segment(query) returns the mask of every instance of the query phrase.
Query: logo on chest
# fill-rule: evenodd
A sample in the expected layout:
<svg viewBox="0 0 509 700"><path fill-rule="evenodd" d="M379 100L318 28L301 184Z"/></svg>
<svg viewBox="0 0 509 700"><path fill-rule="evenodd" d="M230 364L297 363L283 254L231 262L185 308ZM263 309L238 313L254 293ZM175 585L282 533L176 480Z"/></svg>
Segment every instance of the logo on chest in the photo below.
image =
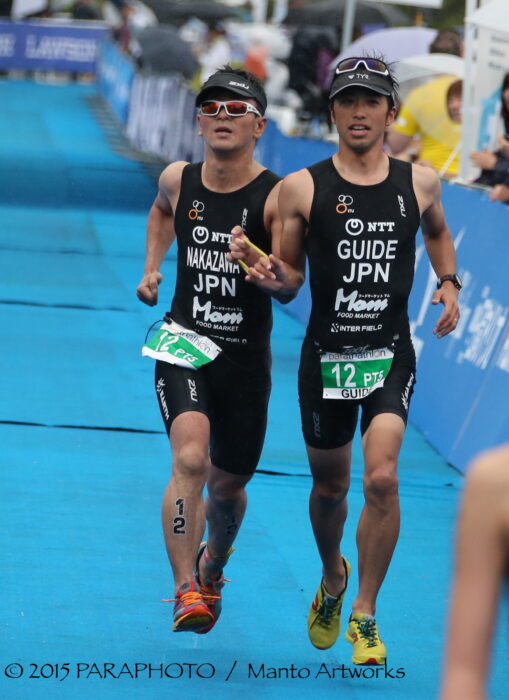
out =
<svg viewBox="0 0 509 700"><path fill-rule="evenodd" d="M336 206L336 212L339 214L354 213L354 209L351 208L353 204L353 197L349 195L340 194L338 197L338 203Z"/></svg>
<svg viewBox="0 0 509 700"><path fill-rule="evenodd" d="M192 207L189 211L188 214L189 219L193 221L197 220L202 222L203 218L201 215L204 211L204 203L194 199Z"/></svg>
<svg viewBox="0 0 509 700"><path fill-rule="evenodd" d="M246 233L247 227L247 223L248 209L244 207L242 215L241 226L242 230Z"/></svg>
<svg viewBox="0 0 509 700"><path fill-rule="evenodd" d="M231 240L231 233L214 231L210 232L208 228L204 226L195 226L192 231L192 237L195 243L202 245L206 244L210 239L212 243L219 243L227 246Z"/></svg>

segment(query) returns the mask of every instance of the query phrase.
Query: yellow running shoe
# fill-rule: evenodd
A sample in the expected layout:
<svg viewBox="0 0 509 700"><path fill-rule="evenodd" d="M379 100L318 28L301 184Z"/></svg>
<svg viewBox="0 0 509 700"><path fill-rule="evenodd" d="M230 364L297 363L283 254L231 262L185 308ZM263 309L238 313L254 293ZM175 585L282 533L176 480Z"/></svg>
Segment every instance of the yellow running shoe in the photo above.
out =
<svg viewBox="0 0 509 700"><path fill-rule="evenodd" d="M317 593L310 608L307 622L309 639L314 646L320 649L326 649L331 647L336 642L340 629L340 618L342 605L347 586L351 568L349 563L343 556L342 558L345 570L345 586L342 593L337 597L330 596L325 588L322 580Z"/></svg>
<svg viewBox="0 0 509 700"><path fill-rule="evenodd" d="M380 638L375 618L371 615L362 613L352 613L349 622L346 633L346 639L353 644L353 655L352 660L354 664L363 665L384 665L386 662L387 652L385 646Z"/></svg>

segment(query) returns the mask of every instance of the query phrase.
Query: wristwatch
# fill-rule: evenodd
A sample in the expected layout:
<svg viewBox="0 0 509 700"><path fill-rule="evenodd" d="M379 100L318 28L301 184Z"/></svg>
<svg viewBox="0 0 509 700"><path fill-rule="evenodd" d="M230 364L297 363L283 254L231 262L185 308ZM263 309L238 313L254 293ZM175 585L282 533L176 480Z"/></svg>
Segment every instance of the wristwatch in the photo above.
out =
<svg viewBox="0 0 509 700"><path fill-rule="evenodd" d="M452 274L448 274L444 275L438 279L437 284L437 289L440 289L443 283L447 281L452 282L455 287L459 290L461 290L463 286L462 280L457 273Z"/></svg>

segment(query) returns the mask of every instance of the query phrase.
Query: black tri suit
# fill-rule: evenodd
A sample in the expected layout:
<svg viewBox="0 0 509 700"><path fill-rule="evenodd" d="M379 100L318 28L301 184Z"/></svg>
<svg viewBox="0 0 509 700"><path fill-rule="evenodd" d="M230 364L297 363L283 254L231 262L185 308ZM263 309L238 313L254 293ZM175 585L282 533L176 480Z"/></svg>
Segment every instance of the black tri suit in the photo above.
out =
<svg viewBox="0 0 509 700"><path fill-rule="evenodd" d="M187 369L160 361L156 361L155 384L162 416L169 434L172 422L181 412L196 411L207 414L211 428L211 461L216 467L232 473L249 475L255 471L261 453L267 424L267 410L271 386L270 332L272 327L272 306L270 296L244 280L245 274L239 264L227 260L232 227L239 224L252 242L268 253L272 250L270 233L265 230L263 213L267 197L280 178L269 170L265 170L246 186L229 193L215 193L203 185L201 175L202 163L186 165L183 170L180 193L175 213L175 227L178 249L176 287L170 311L166 318L213 340L223 350L217 358L198 369Z"/></svg>
<svg viewBox="0 0 509 700"><path fill-rule="evenodd" d="M413 281L415 258L415 239L420 223L420 214L413 187L411 164L390 158L388 178L377 184L364 186L351 183L342 178L330 158L308 168L314 182L314 195L305 245L308 258L312 308L302 349L299 373L299 397L304 438L311 447L329 449L342 446L352 440L357 423L358 409L362 408L361 429L363 434L373 417L383 412L396 413L406 422L415 379L415 356L410 335L407 304ZM347 348L369 349L390 348L395 356L384 385L363 398L324 398L320 358L323 353L343 352Z"/></svg>

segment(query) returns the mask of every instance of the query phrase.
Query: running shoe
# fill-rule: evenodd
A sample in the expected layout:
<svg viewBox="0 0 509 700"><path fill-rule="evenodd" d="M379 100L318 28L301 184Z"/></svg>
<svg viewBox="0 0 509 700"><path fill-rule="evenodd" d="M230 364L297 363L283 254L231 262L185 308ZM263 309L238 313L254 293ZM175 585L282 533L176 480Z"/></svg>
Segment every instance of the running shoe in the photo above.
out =
<svg viewBox="0 0 509 700"><path fill-rule="evenodd" d="M199 574L199 561L203 555L205 562L210 561L211 558L221 559L227 562L229 557L233 551L231 547L225 557L211 557L207 549L207 542L202 542L198 551L194 574L203 600L208 607L211 614L212 618L208 624L197 632L200 634L204 634L210 631L217 621L221 613L222 607L222 590L226 581L221 570L218 578L213 579L208 577L201 580Z"/></svg>
<svg viewBox="0 0 509 700"><path fill-rule="evenodd" d="M173 614L174 622L173 627L173 631L178 632L183 632L187 631L196 632L210 624L213 616L208 606L204 601L196 581L184 583L176 594L176 598L169 602L175 602Z"/></svg>
<svg viewBox="0 0 509 700"><path fill-rule="evenodd" d="M343 563L345 570L345 586L342 593L337 597L331 596L326 590L322 581L315 597L309 611L307 623L309 639L314 646L320 649L326 649L331 647L336 641L340 631L341 611L343 601L347 586L351 568L349 562L342 556Z"/></svg>
<svg viewBox="0 0 509 700"><path fill-rule="evenodd" d="M353 655L352 660L354 664L363 665L384 665L386 662L387 652L385 646L380 638L375 618L371 615L362 613L352 613L349 622L346 633L346 639L353 644Z"/></svg>

